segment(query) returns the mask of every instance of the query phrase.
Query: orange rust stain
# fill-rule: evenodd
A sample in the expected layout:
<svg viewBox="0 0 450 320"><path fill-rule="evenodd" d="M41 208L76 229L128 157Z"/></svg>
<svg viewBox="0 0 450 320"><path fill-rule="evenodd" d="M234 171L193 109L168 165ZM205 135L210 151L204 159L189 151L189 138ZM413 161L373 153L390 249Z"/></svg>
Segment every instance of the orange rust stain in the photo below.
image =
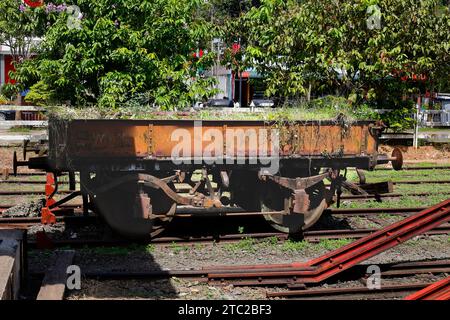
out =
<svg viewBox="0 0 450 320"><path fill-rule="evenodd" d="M274 139L279 139L280 143L279 147L281 156L301 156L340 153L347 155L359 155L363 152L370 154L376 153L376 139L369 134L368 125L355 125L345 129L337 125L299 124L290 125L271 127L260 122L246 122L243 126L239 122L227 121L210 123L204 122L201 128L194 128L194 122L188 121L153 122L149 121L123 121L73 121L69 127L69 156L78 157L134 157L143 158L147 157L168 158L172 156L172 150L182 142L190 146L191 152L190 156L201 155L209 148L211 156L216 157L218 151L223 155L241 155L245 156L266 154L270 156ZM271 135L270 129L277 129L279 134ZM259 140L263 134L267 135L268 139Z"/></svg>

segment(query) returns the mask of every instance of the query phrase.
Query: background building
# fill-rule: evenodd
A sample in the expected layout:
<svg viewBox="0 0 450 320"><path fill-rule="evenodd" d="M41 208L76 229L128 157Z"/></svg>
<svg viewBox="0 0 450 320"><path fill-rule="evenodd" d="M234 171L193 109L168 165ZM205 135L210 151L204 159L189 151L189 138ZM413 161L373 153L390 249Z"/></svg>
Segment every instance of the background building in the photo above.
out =
<svg viewBox="0 0 450 320"><path fill-rule="evenodd" d="M9 72L14 70L14 68L12 63L13 59L9 48L5 46L1 45L3 46L0 46L0 85L7 83L14 82L12 81L11 81L9 76Z"/></svg>

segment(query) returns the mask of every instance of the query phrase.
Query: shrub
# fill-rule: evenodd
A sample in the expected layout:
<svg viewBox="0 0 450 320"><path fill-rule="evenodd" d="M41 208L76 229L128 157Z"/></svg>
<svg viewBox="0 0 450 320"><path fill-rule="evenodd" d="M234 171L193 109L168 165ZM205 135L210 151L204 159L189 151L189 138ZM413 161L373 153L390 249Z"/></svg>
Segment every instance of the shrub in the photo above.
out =
<svg viewBox="0 0 450 320"><path fill-rule="evenodd" d="M19 92L20 91L18 86L14 84L7 83L1 87L1 92L0 92L6 99L11 101L14 100Z"/></svg>
<svg viewBox="0 0 450 320"><path fill-rule="evenodd" d="M25 102L29 102L39 106L44 106L50 104L54 98L54 91L50 90L48 86L48 85L41 81L40 81L31 87L25 98Z"/></svg>

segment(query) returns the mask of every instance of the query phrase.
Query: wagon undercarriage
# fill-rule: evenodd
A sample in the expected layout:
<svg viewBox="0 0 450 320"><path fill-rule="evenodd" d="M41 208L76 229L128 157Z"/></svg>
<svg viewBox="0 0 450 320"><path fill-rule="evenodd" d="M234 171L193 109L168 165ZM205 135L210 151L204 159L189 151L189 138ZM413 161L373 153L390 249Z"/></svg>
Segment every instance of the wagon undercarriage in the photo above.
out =
<svg viewBox="0 0 450 320"><path fill-rule="evenodd" d="M323 211L331 202L339 181L338 171L330 171L316 176L291 178L264 175L260 172L242 171L210 171L203 169L199 174L197 181L192 180L192 172L182 172L178 171L171 175L157 177L153 175L140 173L123 173L97 174L93 177L81 177L82 193L88 195L92 201L89 205L102 216L113 229L126 236L137 237L156 236L175 215L177 206L184 206L202 208L220 208L226 206L236 206L252 212L267 212L266 219L278 229L284 232L297 233L312 226L320 217ZM328 178L332 181L330 188L326 190L323 181Z"/></svg>

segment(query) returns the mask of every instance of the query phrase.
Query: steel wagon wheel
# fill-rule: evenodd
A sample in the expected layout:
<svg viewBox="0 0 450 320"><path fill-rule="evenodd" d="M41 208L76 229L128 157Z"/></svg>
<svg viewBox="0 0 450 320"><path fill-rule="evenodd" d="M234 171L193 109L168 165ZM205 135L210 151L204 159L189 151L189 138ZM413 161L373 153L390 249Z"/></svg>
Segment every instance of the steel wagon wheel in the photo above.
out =
<svg viewBox="0 0 450 320"><path fill-rule="evenodd" d="M152 238L161 234L172 220L175 215L177 204L171 199L161 190L155 189L142 184L137 180L119 182L120 178L112 179L111 188L102 188L101 192L95 193L94 198L95 209L100 216L104 218L109 227L114 231L128 238L141 239ZM171 189L175 189L173 184L168 184Z"/></svg>
<svg viewBox="0 0 450 320"><path fill-rule="evenodd" d="M279 214L265 215L264 218L269 222L272 227L281 232L292 234L299 233L312 227L320 218L323 212L328 206L327 202L325 198L326 190L324 183L321 182L305 190L309 197L310 203L308 211L300 215L299 219L294 219L290 221L289 219L284 219L283 215ZM262 197L262 212L282 211L284 208L284 204L286 193L286 191L274 184L267 185L266 191Z"/></svg>
<svg viewBox="0 0 450 320"><path fill-rule="evenodd" d="M231 186L233 202L246 210L252 211L271 212L278 212L285 211L286 203L292 196L292 191L277 184L272 181L264 181L259 180L256 173L242 170L231 174ZM292 234L298 234L314 225L319 219L324 211L328 206L329 190L326 189L322 181L309 188L304 190L309 197L309 206L307 211L303 214L277 214L265 215L264 218L270 223L272 227L281 232ZM288 175L296 176L300 173L296 173L287 172ZM303 172L303 176L310 176L310 173ZM316 170L313 174L318 174L319 170Z"/></svg>

